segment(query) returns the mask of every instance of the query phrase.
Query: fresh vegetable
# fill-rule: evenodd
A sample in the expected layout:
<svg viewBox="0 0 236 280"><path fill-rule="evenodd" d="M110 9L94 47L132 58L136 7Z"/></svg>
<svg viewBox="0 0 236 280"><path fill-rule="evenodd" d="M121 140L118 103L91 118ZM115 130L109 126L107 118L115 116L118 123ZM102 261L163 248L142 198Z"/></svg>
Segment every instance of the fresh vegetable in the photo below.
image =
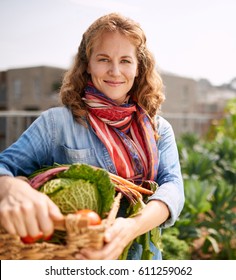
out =
<svg viewBox="0 0 236 280"><path fill-rule="evenodd" d="M95 211L100 214L103 212L102 207L102 202L100 193L96 185L84 180L80 179L56 178L45 183L40 190L49 196L53 202L57 205L63 214L75 213L78 210L88 208Z"/></svg>
<svg viewBox="0 0 236 280"><path fill-rule="evenodd" d="M28 235L24 237L21 237L21 241L26 244L31 244L36 242L40 242L47 241L51 239L51 235L49 236L44 236L43 233L40 233L40 234L34 237Z"/></svg>
<svg viewBox="0 0 236 280"><path fill-rule="evenodd" d="M48 181L53 178L54 176L60 172L68 169L68 166L59 166L61 167L57 167L46 169L48 170L43 169L36 172L36 176L33 176L30 181L31 185L36 189L42 185L44 183Z"/></svg>
<svg viewBox="0 0 236 280"><path fill-rule="evenodd" d="M87 208L96 212L102 217L105 217L110 210L115 196L115 185L110 179L108 172L103 169L97 169L85 164L71 164L73 165L58 166L45 170L44 168L41 174L38 170L35 176L30 176L30 183L34 189L35 188L48 195L55 204L57 204L63 214L74 213L78 210L86 209Z"/></svg>
<svg viewBox="0 0 236 280"><path fill-rule="evenodd" d="M49 196L58 206L64 214L72 213L78 210L88 208L96 212L103 217L110 211L114 196L115 191L121 192L130 202L134 206L138 201L143 208L143 196L148 196L153 194L156 188L156 184L145 181L145 187L136 185L133 183L117 175L110 173L103 169L85 164L73 164L71 165L56 166L46 169L42 169L43 172L37 171L35 175L30 177L30 182L33 188L37 188Z"/></svg>
<svg viewBox="0 0 236 280"><path fill-rule="evenodd" d="M129 189L132 190L137 191L137 192L149 195L152 195L153 193L153 191L146 188L144 188L133 183L117 175L110 173L109 174L109 175L113 182L118 184L118 186L124 186Z"/></svg>
<svg viewBox="0 0 236 280"><path fill-rule="evenodd" d="M94 225L100 224L102 219L112 212L111 210L115 197L115 193L117 192L126 197L130 205L126 210L126 217L132 217L140 213L140 211L145 205L146 199L155 192L158 186L154 181L145 181L139 186L117 175L110 173L104 169L84 164L76 164L68 165L56 165L38 170L28 178L32 187L48 195L55 204L57 204L63 214L76 213L81 215L90 221L89 224ZM159 235L159 230L157 227L134 240L143 247L143 252L142 259L152 259L149 240L151 240L155 246L159 247L160 238ZM65 238L65 233L55 229L52 239L48 242L59 244L64 244ZM119 259L126 259L128 251L132 245L132 241L126 248Z"/></svg>
<svg viewBox="0 0 236 280"><path fill-rule="evenodd" d="M82 218L88 219L88 224L91 225L97 225L101 224L101 218L96 212L89 209L85 209L81 210L78 210L76 213L76 214L81 215Z"/></svg>
<svg viewBox="0 0 236 280"><path fill-rule="evenodd" d="M119 176L109 172L108 173L111 180L115 185L116 190L120 192L134 205L138 202L141 202L141 205L143 200L143 195L149 196L153 194L156 190L158 186L156 182L152 181L143 181L142 185L137 185ZM98 169L97 167L93 167L93 168Z"/></svg>

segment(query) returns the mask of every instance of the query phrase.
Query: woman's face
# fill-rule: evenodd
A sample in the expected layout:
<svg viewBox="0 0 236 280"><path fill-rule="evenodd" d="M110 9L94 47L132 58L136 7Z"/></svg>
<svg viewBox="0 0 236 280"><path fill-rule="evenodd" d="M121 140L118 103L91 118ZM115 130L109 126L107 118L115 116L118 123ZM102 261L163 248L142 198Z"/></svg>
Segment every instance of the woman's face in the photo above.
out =
<svg viewBox="0 0 236 280"><path fill-rule="evenodd" d="M123 35L118 32L106 32L101 36L99 40L95 42L91 56L89 60L87 71L91 76L92 81L94 85L97 89L115 102L119 105L123 103L126 98L128 92L129 92L133 85L135 77L138 75L138 64L136 52L136 47Z"/></svg>

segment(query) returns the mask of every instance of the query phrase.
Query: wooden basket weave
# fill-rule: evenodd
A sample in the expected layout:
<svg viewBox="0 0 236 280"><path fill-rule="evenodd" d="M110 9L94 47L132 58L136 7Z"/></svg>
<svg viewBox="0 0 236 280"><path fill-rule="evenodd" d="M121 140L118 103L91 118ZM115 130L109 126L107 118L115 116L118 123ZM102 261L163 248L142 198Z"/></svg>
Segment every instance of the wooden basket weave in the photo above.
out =
<svg viewBox="0 0 236 280"><path fill-rule="evenodd" d="M92 226L88 226L88 220L82 218L78 215L72 214L68 214L65 218L66 244L62 245L45 242L40 243L26 244L23 243L18 235L12 235L6 232L4 229L0 227L0 260L45 260L60 259L71 260L75 259L75 255L81 248L90 247L97 249L104 247L104 233L106 228L112 225L116 217L120 205L121 193L118 193L114 200L113 206L106 219L103 219L101 225Z"/></svg>

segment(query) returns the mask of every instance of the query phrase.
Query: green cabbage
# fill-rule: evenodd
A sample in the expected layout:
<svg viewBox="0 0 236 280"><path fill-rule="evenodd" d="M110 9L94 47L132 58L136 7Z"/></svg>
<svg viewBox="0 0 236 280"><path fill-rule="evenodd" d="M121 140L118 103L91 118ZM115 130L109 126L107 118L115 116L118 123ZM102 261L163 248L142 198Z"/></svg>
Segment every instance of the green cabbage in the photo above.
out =
<svg viewBox="0 0 236 280"><path fill-rule="evenodd" d="M66 214L75 212L78 210L87 208L95 211L101 215L101 197L96 186L96 185L90 183L84 180L76 180L64 178L59 178L51 180L44 184L42 191L48 195L51 199L59 208L63 214Z"/></svg>
<svg viewBox="0 0 236 280"><path fill-rule="evenodd" d="M55 204L57 204L63 214L73 213L79 210L87 208L95 211L102 217L106 216L111 209L115 194L115 186L111 181L108 172L103 169L97 169L85 164L71 164L68 169L57 174L56 177L49 180L40 187L40 191L48 195Z"/></svg>

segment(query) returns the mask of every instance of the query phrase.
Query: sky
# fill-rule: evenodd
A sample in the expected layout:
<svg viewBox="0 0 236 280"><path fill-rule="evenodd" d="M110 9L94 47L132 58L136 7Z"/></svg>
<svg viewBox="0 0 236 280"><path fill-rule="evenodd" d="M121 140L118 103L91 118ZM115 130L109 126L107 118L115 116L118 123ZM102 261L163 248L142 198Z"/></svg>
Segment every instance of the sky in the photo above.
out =
<svg viewBox="0 0 236 280"><path fill-rule="evenodd" d="M218 85L229 82L236 77L236 0L230 0L0 0L0 71L11 69L43 65L65 68L69 68L76 53L83 34L92 22L102 15L112 12L118 12L139 22L146 34L148 47L154 55L159 70L185 77L196 79L206 79L214 85Z"/></svg>

